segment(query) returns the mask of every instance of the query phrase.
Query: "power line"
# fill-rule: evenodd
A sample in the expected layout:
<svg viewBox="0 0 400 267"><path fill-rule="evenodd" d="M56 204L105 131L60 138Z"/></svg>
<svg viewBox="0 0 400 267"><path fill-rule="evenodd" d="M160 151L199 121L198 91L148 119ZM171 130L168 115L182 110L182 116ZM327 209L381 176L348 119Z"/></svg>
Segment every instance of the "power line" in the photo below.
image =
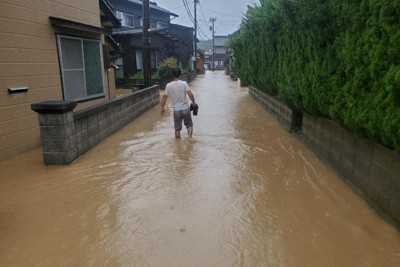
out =
<svg viewBox="0 0 400 267"><path fill-rule="evenodd" d="M188 4L187 1L188 0L182 0L185 8L187 12L187 15L188 13L190 19L193 24L194 24L194 18L192 14Z"/></svg>
<svg viewBox="0 0 400 267"><path fill-rule="evenodd" d="M200 8L202 15L203 18L207 26L208 29L209 27L209 25L206 18L205 17L202 6L200 3Z"/></svg>
<svg viewBox="0 0 400 267"><path fill-rule="evenodd" d="M199 36L200 34L201 39L205 40L209 40L210 39L199 27L200 32L199 30Z"/></svg>
<svg viewBox="0 0 400 267"><path fill-rule="evenodd" d="M203 18L205 23L206 23L207 28L209 28L209 25L205 17L201 3L199 4L200 6L200 8L202 15ZM199 29L200 31L203 35L203 38L205 35L206 39L210 39L201 29L199 25Z"/></svg>
<svg viewBox="0 0 400 267"><path fill-rule="evenodd" d="M204 39L208 39L210 38L206 35L208 34L205 34L201 28L199 23L198 22L197 20L197 26L199 31L200 31L203 36L203 37L207 37ZM208 24L207 25L208 27Z"/></svg>
<svg viewBox="0 0 400 267"><path fill-rule="evenodd" d="M182 0L183 3L190 20L191 20L192 23L195 24L195 20L193 16L188 3L187 0ZM209 39L209 38L204 32L200 26L200 25L197 20L196 23L195 27L197 27L199 31L200 34L201 32L201 38L204 39ZM203 17L204 17L204 13L202 12L203 13Z"/></svg>
<svg viewBox="0 0 400 267"><path fill-rule="evenodd" d="M218 12L215 11L211 9L205 7L203 7L209 11L219 15L231 17L234 17L237 18L242 16L235 15L231 15Z"/></svg>

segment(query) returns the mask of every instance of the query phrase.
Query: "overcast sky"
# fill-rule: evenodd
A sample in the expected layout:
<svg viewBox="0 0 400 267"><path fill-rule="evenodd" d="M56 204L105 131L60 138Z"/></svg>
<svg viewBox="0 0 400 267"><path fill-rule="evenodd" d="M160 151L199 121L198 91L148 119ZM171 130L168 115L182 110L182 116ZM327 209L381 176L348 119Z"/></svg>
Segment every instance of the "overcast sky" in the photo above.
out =
<svg viewBox="0 0 400 267"><path fill-rule="evenodd" d="M242 18L247 9L247 5L253 5L254 3L258 4L260 0L199 0L199 4L197 6L197 18L199 26L198 33L198 39L202 40L211 39L212 33L210 30L212 23L208 22L210 18L216 18L215 27L215 35L229 35L238 29L241 23ZM149 0L152 2L156 2L158 6L162 7L180 16L172 20L171 23L192 27L195 27L189 16L184 4L185 0ZM194 0L186 0L189 6L190 12L194 17Z"/></svg>

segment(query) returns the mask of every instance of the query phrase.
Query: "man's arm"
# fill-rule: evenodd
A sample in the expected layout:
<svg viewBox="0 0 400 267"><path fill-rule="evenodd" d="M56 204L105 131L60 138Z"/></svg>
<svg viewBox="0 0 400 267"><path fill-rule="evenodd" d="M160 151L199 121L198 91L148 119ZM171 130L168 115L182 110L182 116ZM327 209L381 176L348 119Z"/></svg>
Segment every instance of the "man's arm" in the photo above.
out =
<svg viewBox="0 0 400 267"><path fill-rule="evenodd" d="M164 115L165 111L165 105L168 97L167 95L163 95L161 103L161 115Z"/></svg>
<svg viewBox="0 0 400 267"><path fill-rule="evenodd" d="M187 93L187 94L189 97L192 103L196 105L194 96L192 92L190 91L192 90L188 90Z"/></svg>

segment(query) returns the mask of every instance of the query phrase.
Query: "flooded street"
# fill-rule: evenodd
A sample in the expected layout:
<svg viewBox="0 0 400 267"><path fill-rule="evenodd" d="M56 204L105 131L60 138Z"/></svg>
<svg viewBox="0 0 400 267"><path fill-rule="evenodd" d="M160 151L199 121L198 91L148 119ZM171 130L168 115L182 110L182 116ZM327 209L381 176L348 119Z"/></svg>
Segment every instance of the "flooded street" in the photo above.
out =
<svg viewBox="0 0 400 267"><path fill-rule="evenodd" d="M175 140L171 109L168 102L167 114L161 118L158 105L110 137L69 166L43 166L41 149L36 149L10 160L0 162L0 266L152 266L169 267L294 266L400 266L400 232L382 219L329 168L325 165L297 139L280 127L279 123L249 96L246 88L241 88L221 72L208 72L190 84L200 108L198 116L193 118L194 124L193 140L188 139L185 130L180 140Z"/></svg>

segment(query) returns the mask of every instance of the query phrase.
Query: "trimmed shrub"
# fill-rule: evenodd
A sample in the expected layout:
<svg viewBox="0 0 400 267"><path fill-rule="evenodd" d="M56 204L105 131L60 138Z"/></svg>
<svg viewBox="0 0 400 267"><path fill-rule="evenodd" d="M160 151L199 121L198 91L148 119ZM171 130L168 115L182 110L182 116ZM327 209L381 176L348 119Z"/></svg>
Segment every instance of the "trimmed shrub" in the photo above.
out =
<svg viewBox="0 0 400 267"><path fill-rule="evenodd" d="M177 59L173 57L168 57L170 58L167 58L160 63L157 73L157 75L159 78L161 82L166 82L171 80L172 78L172 70L173 68L178 67L178 63Z"/></svg>
<svg viewBox="0 0 400 267"><path fill-rule="evenodd" d="M143 80L144 78L144 72L145 71L141 70L137 72L133 75L133 79L139 80ZM153 80L157 80L159 79L157 73L158 72L154 72L153 74L152 72L151 79Z"/></svg>
<svg viewBox="0 0 400 267"><path fill-rule="evenodd" d="M353 1L335 0L330 1L318 0L261 0L259 6L249 8L241 27L240 33L231 39L230 46L234 49L235 61L235 71L240 78L272 95L277 95L293 108L313 115L327 117L341 124L353 132L370 138L396 150L400 148L400 2L388 0L357 0Z"/></svg>

